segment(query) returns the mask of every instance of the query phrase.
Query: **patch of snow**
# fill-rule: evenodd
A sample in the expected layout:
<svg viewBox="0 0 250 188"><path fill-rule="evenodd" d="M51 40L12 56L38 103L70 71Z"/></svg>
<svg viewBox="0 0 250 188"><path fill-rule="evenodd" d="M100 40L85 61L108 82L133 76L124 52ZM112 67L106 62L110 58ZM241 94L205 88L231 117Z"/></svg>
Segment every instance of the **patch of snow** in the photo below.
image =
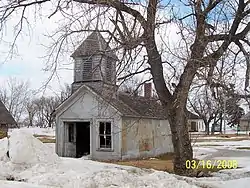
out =
<svg viewBox="0 0 250 188"><path fill-rule="evenodd" d="M32 127L20 127L22 128L18 129L19 130L27 132L33 135L42 135L51 136L55 136L55 128L48 128ZM17 130L15 129L9 129L8 134L9 135L11 135L14 130Z"/></svg>
<svg viewBox="0 0 250 188"><path fill-rule="evenodd" d="M8 146L8 138L4 137L6 138L0 139L0 161L1 161L5 160L7 156Z"/></svg>
<svg viewBox="0 0 250 188"><path fill-rule="evenodd" d="M23 182L7 181L0 180L0 187L3 188L54 188L52 187L44 186L40 186L32 184L30 184Z"/></svg>
<svg viewBox="0 0 250 188"><path fill-rule="evenodd" d="M207 178L194 178L182 177L164 172L152 170L147 170L129 166L125 166L88 160L84 158L77 159L73 158L59 158L53 150L55 144L44 144L25 131L17 130L13 131L9 139L9 148L5 139L0 140L0 153L5 157L6 146L9 151L10 159L0 158L0 182L0 188L70 188L100 188L107 187L112 188L116 187L123 188L170 188L174 187L179 188L196 188L200 187L229 188L239 187L242 188L249 187L250 177L250 159L246 158L231 158L229 159L239 161L239 165L246 167L232 170L224 170L218 173L214 173L215 177ZM201 158L217 151L213 148L198 147L194 146L194 155ZM234 144L243 145L248 143L240 141L241 142L233 142L229 143L230 147ZM16 181L5 181L8 176L14 177ZM26 182L17 182L19 179ZM223 160L227 160L225 157Z"/></svg>
<svg viewBox="0 0 250 188"><path fill-rule="evenodd" d="M218 150L211 148L197 147L193 147L194 158L201 159L205 158L205 157L209 156L213 153L218 151Z"/></svg>
<svg viewBox="0 0 250 188"><path fill-rule="evenodd" d="M229 141L217 142L213 141L209 142L199 142L193 143L193 145L198 147L199 146L213 146L213 148L229 148L231 147L232 149L232 145L234 147L246 146L250 146L250 140L244 140L240 141ZM219 147L216 147L217 146Z"/></svg>
<svg viewBox="0 0 250 188"><path fill-rule="evenodd" d="M9 139L9 154L11 162L15 164L24 164L33 165L39 163L54 163L59 160L59 157L54 153L52 153L50 148L39 140L35 138L30 134L28 132L20 130L17 130L13 131Z"/></svg>

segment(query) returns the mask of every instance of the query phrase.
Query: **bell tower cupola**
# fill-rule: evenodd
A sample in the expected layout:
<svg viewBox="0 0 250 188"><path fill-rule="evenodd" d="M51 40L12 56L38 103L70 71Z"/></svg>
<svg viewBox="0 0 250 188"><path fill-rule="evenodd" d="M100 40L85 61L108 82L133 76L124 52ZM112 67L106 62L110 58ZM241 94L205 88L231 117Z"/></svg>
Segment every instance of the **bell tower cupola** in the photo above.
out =
<svg viewBox="0 0 250 188"><path fill-rule="evenodd" d="M72 84L72 93L76 90L83 84L90 85L94 86L101 83L101 84L116 85L116 67L117 57L103 37L100 32L94 31L89 35L75 51L71 56L74 60L74 81Z"/></svg>

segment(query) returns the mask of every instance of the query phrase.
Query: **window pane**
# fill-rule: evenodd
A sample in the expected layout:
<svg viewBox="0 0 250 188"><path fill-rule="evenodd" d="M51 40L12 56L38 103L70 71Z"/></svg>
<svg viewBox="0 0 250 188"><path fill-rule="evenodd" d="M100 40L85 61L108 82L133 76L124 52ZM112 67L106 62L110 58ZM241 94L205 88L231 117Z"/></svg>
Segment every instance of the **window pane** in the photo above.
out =
<svg viewBox="0 0 250 188"><path fill-rule="evenodd" d="M104 130L105 130L104 127L105 129L105 125L104 122L100 122L99 125L99 134L104 134Z"/></svg>
<svg viewBox="0 0 250 188"><path fill-rule="evenodd" d="M111 134L111 122L106 122L106 129L105 133L107 134Z"/></svg>
<svg viewBox="0 0 250 188"><path fill-rule="evenodd" d="M104 136L100 136L100 148L106 148L105 140Z"/></svg>
<svg viewBox="0 0 250 188"><path fill-rule="evenodd" d="M106 148L111 148L111 144L112 140L111 142L111 136L106 136Z"/></svg>

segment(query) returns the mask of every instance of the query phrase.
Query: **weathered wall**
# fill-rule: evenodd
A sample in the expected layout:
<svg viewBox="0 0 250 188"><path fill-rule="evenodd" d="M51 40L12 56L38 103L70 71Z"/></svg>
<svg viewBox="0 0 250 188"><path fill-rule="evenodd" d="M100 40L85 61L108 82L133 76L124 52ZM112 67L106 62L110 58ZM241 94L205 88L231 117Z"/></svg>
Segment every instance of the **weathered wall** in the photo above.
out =
<svg viewBox="0 0 250 188"><path fill-rule="evenodd" d="M91 150L90 151L90 156L94 159L106 159L104 160L113 159L120 159L121 157L120 134L121 136L121 121L119 113L113 108L106 103L100 100L90 92L85 92L80 96L73 100L71 106L70 106L59 114L57 116L57 124L56 139L57 137L56 150L59 156L63 156L74 157L76 152L75 153L76 148L75 144L68 142L67 131L67 127L64 122L87 121L91 121L90 132L91 132L90 139ZM112 121L112 144L113 146L111 151L100 151L99 146L99 128L98 130L99 121Z"/></svg>
<svg viewBox="0 0 250 188"><path fill-rule="evenodd" d="M154 156L165 153L169 152L173 152L173 149L171 133L169 123L167 120L142 119L137 118L123 118L122 121L122 159L130 158L134 158L148 156Z"/></svg>

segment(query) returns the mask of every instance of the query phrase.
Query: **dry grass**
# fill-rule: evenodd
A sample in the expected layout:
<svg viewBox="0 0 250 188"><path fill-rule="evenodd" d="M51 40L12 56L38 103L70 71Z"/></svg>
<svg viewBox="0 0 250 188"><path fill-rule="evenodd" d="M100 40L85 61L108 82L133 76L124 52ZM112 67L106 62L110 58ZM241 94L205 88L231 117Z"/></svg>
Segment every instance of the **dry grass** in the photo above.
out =
<svg viewBox="0 0 250 188"><path fill-rule="evenodd" d="M174 173L173 166L173 162L174 154L172 153L166 153L168 154L161 155L157 157L153 158L143 159L134 160L120 161L110 162L112 163L120 165L132 166L140 168L151 169L153 169L161 171L165 171L170 173ZM222 170L221 168L217 168L215 165L214 168L204 168L201 166L197 167L199 168L193 170L193 176L196 176L197 173L201 171L205 173L206 174L212 172L216 172Z"/></svg>
<svg viewBox="0 0 250 188"><path fill-rule="evenodd" d="M7 137L7 132L5 131L0 130L0 139L5 138L3 137Z"/></svg>
<svg viewBox="0 0 250 188"><path fill-rule="evenodd" d="M53 138L43 137L39 137L41 138L37 138L44 143L56 143L56 140Z"/></svg>
<svg viewBox="0 0 250 188"><path fill-rule="evenodd" d="M111 162L113 163L121 165L132 166L140 168L153 169L162 171L173 172L173 159L174 155L171 153L166 153L168 154L161 155L155 158L151 158L143 159L131 160L119 161Z"/></svg>
<svg viewBox="0 0 250 188"><path fill-rule="evenodd" d="M54 138L55 136L44 135L34 134L33 136L37 138L38 137L45 137Z"/></svg>

